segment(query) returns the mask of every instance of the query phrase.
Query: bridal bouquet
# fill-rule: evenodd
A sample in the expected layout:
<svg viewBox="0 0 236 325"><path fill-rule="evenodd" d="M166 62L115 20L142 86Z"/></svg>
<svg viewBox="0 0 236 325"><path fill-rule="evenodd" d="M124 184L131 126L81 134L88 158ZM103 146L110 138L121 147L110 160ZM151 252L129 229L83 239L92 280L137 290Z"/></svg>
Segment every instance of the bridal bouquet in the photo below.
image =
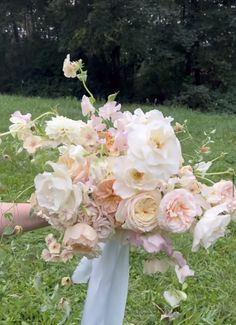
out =
<svg viewBox="0 0 236 325"><path fill-rule="evenodd" d="M84 95L81 102L82 118L80 113L77 121L53 112L46 113L32 121L31 114L22 115L18 110L10 118L11 124L9 130L12 136L22 142L22 147L32 155L39 151L50 148L57 152L55 161L48 161L44 172L36 176L34 182L35 190L31 202L35 213L43 218L62 234L59 242L50 233L46 239L46 247L41 254L45 261L66 261L77 255L93 258L102 253L101 244L107 242L116 236L125 244L141 247L149 253L157 253L161 251L166 254L165 263L160 259L152 259L146 262L144 269L148 274L170 267L174 268L180 283L183 283L186 276L191 276L195 273L190 269L181 253L173 250L169 235L176 234L190 233L193 238L192 250L197 251L201 245L207 249L219 238L223 236L229 223L236 215L236 205L235 188L232 181L224 180L214 183L209 178L213 173L207 172L214 161L204 162L201 154L191 165L183 160L181 142L178 138L182 133L186 134L186 125L172 124L173 119L165 116L157 109L144 112L137 108L133 113L121 110L121 106L115 100L117 94L110 95L106 103L99 108L86 83L87 75L81 60L72 63L68 54L63 66L64 75L68 78L78 78L83 84L88 95ZM209 149L206 144L201 149L202 153L207 152ZM209 143L214 130L206 135ZM229 175L234 171L228 171Z"/></svg>

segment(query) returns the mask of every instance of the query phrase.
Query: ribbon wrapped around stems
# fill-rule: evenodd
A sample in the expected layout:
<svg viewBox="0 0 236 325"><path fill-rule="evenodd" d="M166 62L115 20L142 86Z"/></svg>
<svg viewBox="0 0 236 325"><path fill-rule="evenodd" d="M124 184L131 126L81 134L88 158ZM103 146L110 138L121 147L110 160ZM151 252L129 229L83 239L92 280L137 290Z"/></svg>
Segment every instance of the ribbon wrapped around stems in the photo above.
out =
<svg viewBox="0 0 236 325"><path fill-rule="evenodd" d="M126 303L128 291L129 271L129 246L123 243L117 238L113 238L103 246L102 255L96 258L92 259L83 258L80 262L73 274L72 279L74 283L87 283L89 280L87 295L83 313L81 325L122 325L124 317Z"/></svg>

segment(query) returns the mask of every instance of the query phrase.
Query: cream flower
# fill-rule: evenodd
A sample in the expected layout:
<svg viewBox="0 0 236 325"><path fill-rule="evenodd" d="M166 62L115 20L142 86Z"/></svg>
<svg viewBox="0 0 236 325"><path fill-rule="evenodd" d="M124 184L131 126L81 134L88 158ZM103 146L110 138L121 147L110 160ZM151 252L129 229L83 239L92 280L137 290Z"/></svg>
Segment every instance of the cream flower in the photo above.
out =
<svg viewBox="0 0 236 325"><path fill-rule="evenodd" d="M63 65L63 69L62 69L64 73L65 77L70 78L75 78L77 76L77 72L79 68L79 62L71 62L70 59L70 54L67 54L67 55L64 61Z"/></svg>
<svg viewBox="0 0 236 325"><path fill-rule="evenodd" d="M115 216L117 221L123 224L122 227L131 230L141 232L148 232L154 229L158 226L158 218L159 206L161 198L161 195L159 191L146 192L138 194L128 199L121 201L119 205Z"/></svg>
<svg viewBox="0 0 236 325"><path fill-rule="evenodd" d="M93 113L95 112L95 108L94 107L91 103L89 97L88 97L85 95L83 95L81 103L82 112L83 116L87 116L89 113Z"/></svg>
<svg viewBox="0 0 236 325"><path fill-rule="evenodd" d="M36 176L35 180L36 196L38 204L41 208L45 208L52 212L59 212L65 209L72 212L79 206L82 200L82 192L79 184L73 185L71 179L68 174L67 168L63 165L57 164L51 162L49 163L54 170L54 172L45 172Z"/></svg>
<svg viewBox="0 0 236 325"><path fill-rule="evenodd" d="M23 142L23 148L27 150L28 153L32 154L36 152L37 150L38 149L42 147L43 141L42 143L42 138L38 136L31 134L25 138Z"/></svg>
<svg viewBox="0 0 236 325"><path fill-rule="evenodd" d="M93 146L97 144L98 140L98 135L96 131L93 127L91 123L87 123L82 126L80 130L80 136L79 143L85 147L86 148L89 146Z"/></svg>
<svg viewBox="0 0 236 325"><path fill-rule="evenodd" d="M228 181L222 180L219 182L214 184L213 187L214 192L218 198L219 200L218 204L219 203L227 203L228 211L231 212L236 209L236 189L232 181Z"/></svg>
<svg viewBox="0 0 236 325"><path fill-rule="evenodd" d="M128 134L128 154L137 162L139 162L148 173L155 175L155 177L161 180L167 180L172 175L177 174L182 163L182 157L180 144L168 119L164 119L155 120L146 124L133 124L131 130Z"/></svg>
<svg viewBox="0 0 236 325"><path fill-rule="evenodd" d="M208 203L214 206L226 203L227 207L227 212L232 213L235 209L236 211L236 189L233 183L230 181L221 180L221 181L214 184L213 186L209 187L205 185L202 185L201 192L202 196L205 198Z"/></svg>
<svg viewBox="0 0 236 325"><path fill-rule="evenodd" d="M18 137L18 139L22 140L26 138L28 136L32 134L31 129L34 125L34 124L31 120L31 114L22 115L20 111L17 111L11 115L10 121L12 124L11 126L10 124L9 130L12 136L14 137Z"/></svg>
<svg viewBox="0 0 236 325"><path fill-rule="evenodd" d="M63 116L56 116L46 123L47 125L45 131L49 138L54 141L57 145L63 144L68 145L75 144L80 144L80 132L81 128L85 123L81 121L76 121Z"/></svg>
<svg viewBox="0 0 236 325"><path fill-rule="evenodd" d="M210 247L217 239L224 236L226 228L230 222L231 219L229 214L224 214L227 209L226 204L221 204L223 205L216 206L206 211L204 215L196 225L194 229L193 238L194 238L192 247L192 251L197 251L201 245L206 249Z"/></svg>
<svg viewBox="0 0 236 325"><path fill-rule="evenodd" d="M167 193L162 200L160 205L159 226L163 229L175 233L179 233L186 232L191 226L195 218L200 212L199 208L197 204L193 195L186 190L182 189L176 189L171 192Z"/></svg>
<svg viewBox="0 0 236 325"><path fill-rule="evenodd" d="M155 189L158 185L158 181L155 176L151 173L145 170L145 167L137 161L129 159L129 157L125 156L121 156L114 159L112 169L114 176L116 180L113 186L115 193L124 199L128 198L137 193L143 191L150 191Z"/></svg>
<svg viewBox="0 0 236 325"><path fill-rule="evenodd" d="M70 248L73 252L73 254L88 254L94 252L97 246L98 241L98 237L96 232L92 227L87 224L83 223L79 223L67 228L64 235L63 241L63 245L66 247Z"/></svg>

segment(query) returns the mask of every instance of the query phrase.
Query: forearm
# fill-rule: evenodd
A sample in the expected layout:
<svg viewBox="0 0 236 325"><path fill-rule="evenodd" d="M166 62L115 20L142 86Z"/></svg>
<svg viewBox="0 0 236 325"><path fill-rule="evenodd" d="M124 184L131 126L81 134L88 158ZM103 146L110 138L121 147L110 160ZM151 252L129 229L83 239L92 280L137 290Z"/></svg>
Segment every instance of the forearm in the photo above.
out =
<svg viewBox="0 0 236 325"><path fill-rule="evenodd" d="M23 231L28 231L43 227L48 225L48 223L43 219L39 217L34 215L31 218L30 215L31 205L27 203L19 203L15 204L11 203L0 203L0 235L2 234L5 228L5 227L10 226L14 228L17 225L22 227ZM9 219L7 216L8 213L12 218Z"/></svg>

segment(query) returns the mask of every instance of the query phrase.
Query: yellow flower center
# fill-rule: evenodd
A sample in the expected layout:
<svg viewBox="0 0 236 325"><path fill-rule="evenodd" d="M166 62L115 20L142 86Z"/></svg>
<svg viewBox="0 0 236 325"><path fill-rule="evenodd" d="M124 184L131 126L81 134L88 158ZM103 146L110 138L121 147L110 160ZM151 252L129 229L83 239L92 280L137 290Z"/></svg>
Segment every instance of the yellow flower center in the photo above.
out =
<svg viewBox="0 0 236 325"><path fill-rule="evenodd" d="M142 219L146 220L151 219L156 216L158 208L158 206L156 202L152 199L150 198L146 198L136 204L135 209L135 215L136 215L141 219Z"/></svg>
<svg viewBox="0 0 236 325"><path fill-rule="evenodd" d="M162 148L164 144L163 137L158 131L155 130L151 132L150 138L151 142L154 146L156 149L160 149Z"/></svg>
<svg viewBox="0 0 236 325"><path fill-rule="evenodd" d="M139 170L133 169L131 171L131 176L134 181L138 183L138 182L142 181L143 177L144 177L144 173L137 171Z"/></svg>

